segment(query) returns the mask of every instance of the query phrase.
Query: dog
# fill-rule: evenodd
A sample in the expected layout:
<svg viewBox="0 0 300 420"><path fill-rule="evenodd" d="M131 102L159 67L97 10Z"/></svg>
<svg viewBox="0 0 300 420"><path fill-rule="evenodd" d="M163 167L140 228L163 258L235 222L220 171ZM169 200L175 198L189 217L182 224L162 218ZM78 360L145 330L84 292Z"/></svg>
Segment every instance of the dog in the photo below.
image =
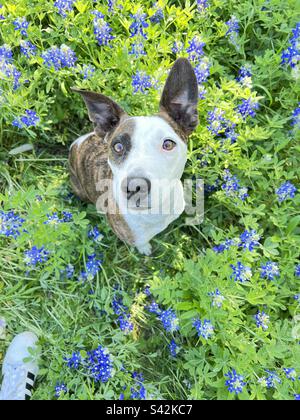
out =
<svg viewBox="0 0 300 420"><path fill-rule="evenodd" d="M183 188L181 180L187 159L187 144L189 135L195 130L198 124L198 83L193 67L187 59L179 57L174 64L169 74L162 93L159 112L153 116L130 116L113 100L101 94L75 88L71 89L81 95L87 107L89 118L94 124L94 132L81 136L71 145L69 158L70 178L74 193L81 199L95 204L98 210L106 214L113 231L123 241L137 248L140 253L150 255L152 251L150 240L162 231L184 211L185 205ZM161 191L157 193L157 184L166 188L173 184L172 195L168 199L168 211L162 211L160 206L167 201L161 197ZM153 212L155 195L159 211Z"/></svg>

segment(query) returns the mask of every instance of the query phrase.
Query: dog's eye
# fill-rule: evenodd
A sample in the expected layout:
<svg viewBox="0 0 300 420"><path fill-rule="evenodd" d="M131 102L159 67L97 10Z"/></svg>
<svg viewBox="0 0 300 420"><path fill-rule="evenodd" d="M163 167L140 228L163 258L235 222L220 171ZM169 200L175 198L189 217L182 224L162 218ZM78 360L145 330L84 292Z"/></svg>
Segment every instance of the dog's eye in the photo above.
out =
<svg viewBox="0 0 300 420"><path fill-rule="evenodd" d="M115 143L113 146L114 151L119 154L120 154L124 151L124 147L122 143Z"/></svg>
<svg viewBox="0 0 300 420"><path fill-rule="evenodd" d="M163 149L167 151L169 151L173 150L176 145L176 143L174 141L170 139L166 139L163 144Z"/></svg>

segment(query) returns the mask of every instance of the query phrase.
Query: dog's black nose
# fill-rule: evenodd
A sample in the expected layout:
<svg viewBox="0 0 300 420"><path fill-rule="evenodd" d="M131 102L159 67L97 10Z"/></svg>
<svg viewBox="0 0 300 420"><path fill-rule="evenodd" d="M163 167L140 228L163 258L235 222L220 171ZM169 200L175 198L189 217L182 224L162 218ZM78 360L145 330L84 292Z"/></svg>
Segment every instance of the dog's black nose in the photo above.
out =
<svg viewBox="0 0 300 420"><path fill-rule="evenodd" d="M122 190L126 195L128 200L132 198L135 194L138 198L142 198L148 196L151 190L151 182L148 178L142 177L136 177L130 176L125 179L122 184Z"/></svg>

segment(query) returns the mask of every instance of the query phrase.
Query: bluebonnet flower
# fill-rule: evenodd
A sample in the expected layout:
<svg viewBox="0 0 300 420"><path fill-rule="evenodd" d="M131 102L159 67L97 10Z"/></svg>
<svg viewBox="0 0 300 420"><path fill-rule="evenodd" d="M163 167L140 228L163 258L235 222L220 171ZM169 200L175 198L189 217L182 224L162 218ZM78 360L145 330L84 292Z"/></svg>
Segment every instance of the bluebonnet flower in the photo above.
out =
<svg viewBox="0 0 300 420"><path fill-rule="evenodd" d="M213 246L213 250L217 253L222 253L226 250L228 250L232 247L231 246L237 245L237 244L236 240L232 239L234 240L227 239L224 243L221 243L221 244L214 247Z"/></svg>
<svg viewBox="0 0 300 420"><path fill-rule="evenodd" d="M67 12L71 12L73 9L73 4L74 4L76 0L56 0L54 4L54 6L58 9L58 13L63 17L66 17L67 15L66 11Z"/></svg>
<svg viewBox="0 0 300 420"><path fill-rule="evenodd" d="M260 327L265 331L269 328L270 318L266 313L262 311L263 312L259 312L253 317L255 318L257 327L260 328Z"/></svg>
<svg viewBox="0 0 300 420"><path fill-rule="evenodd" d="M228 197L241 199L243 202L248 196L248 190L246 187L242 187L240 186L240 182L236 176L231 174L229 170L225 170L223 178L225 182L222 186L222 188L225 192Z"/></svg>
<svg viewBox="0 0 300 420"><path fill-rule="evenodd" d="M62 218L61 222L63 223L67 223L72 221L73 219L73 217L72 213L65 211L63 211L62 214Z"/></svg>
<svg viewBox="0 0 300 420"><path fill-rule="evenodd" d="M227 380L226 380L225 384L228 388L229 393L234 393L237 395L243 392L243 388L246 386L246 382L244 380L244 376L238 374L235 369L232 369L232 371L229 371L227 374L223 375L229 379Z"/></svg>
<svg viewBox="0 0 300 420"><path fill-rule="evenodd" d="M300 129L300 103L299 103L297 108L294 111L292 116L292 120L291 125L294 126L295 129Z"/></svg>
<svg viewBox="0 0 300 420"><path fill-rule="evenodd" d="M209 1L207 0L197 0L197 8L200 13L203 13L209 6Z"/></svg>
<svg viewBox="0 0 300 420"><path fill-rule="evenodd" d="M245 120L248 116L255 117L256 115L256 110L260 109L259 108L259 104L256 99L249 98L248 100L244 99L241 104L237 107L237 110L243 118Z"/></svg>
<svg viewBox="0 0 300 420"><path fill-rule="evenodd" d="M123 303L123 301L122 297L118 296L115 294L112 301L112 306L113 310L116 315L120 315L125 311L128 309Z"/></svg>
<svg viewBox="0 0 300 420"><path fill-rule="evenodd" d="M67 278L69 278L69 279L73 277L75 272L75 269L73 265L72 264L68 264L65 271L66 273Z"/></svg>
<svg viewBox="0 0 300 420"><path fill-rule="evenodd" d="M227 127L227 121L224 117L224 111L216 107L213 111L209 111L208 114L208 124L209 122L208 128L213 134L217 135Z"/></svg>
<svg viewBox="0 0 300 420"><path fill-rule="evenodd" d="M126 334L128 334L133 331L133 323L130 321L131 317L129 313L128 312L128 308L127 306L123 304L123 298L116 293L113 298L112 303L112 307L115 314L118 315L118 321L121 331L122 331Z"/></svg>
<svg viewBox="0 0 300 420"><path fill-rule="evenodd" d="M270 261L269 261L264 264L261 265L261 277L270 280L274 280L275 277L279 277L280 276L279 267L277 263Z"/></svg>
<svg viewBox="0 0 300 420"><path fill-rule="evenodd" d="M95 254L88 256L88 260L86 263L86 270L80 273L79 280L84 282L86 280L92 281L94 278L101 269L102 267L102 260L98 259Z"/></svg>
<svg viewBox="0 0 300 420"><path fill-rule="evenodd" d="M141 93L145 94L147 93L147 89L150 89L152 86L151 77L144 72L143 71L139 71L134 75L132 77L132 85L135 94L140 91Z"/></svg>
<svg viewBox="0 0 300 420"><path fill-rule="evenodd" d="M83 79L86 80L91 78L95 72L95 67L91 65L84 65L81 71L82 76L83 74Z"/></svg>
<svg viewBox="0 0 300 420"><path fill-rule="evenodd" d="M142 374L141 373L133 372L132 377L135 381L135 382L134 386L130 388L131 393L130 397L131 399L144 400L146 399L146 390L143 384L144 380L144 378Z"/></svg>
<svg viewBox="0 0 300 420"><path fill-rule="evenodd" d="M20 79L22 75L20 71L18 71L14 64L4 62L4 61L0 62L0 76L2 72L6 78L14 80L13 81L13 90L15 90L19 88L20 86Z"/></svg>
<svg viewBox="0 0 300 420"><path fill-rule="evenodd" d="M294 295L294 298L295 300L300 302L300 294L296 295Z"/></svg>
<svg viewBox="0 0 300 420"><path fill-rule="evenodd" d="M229 266L232 268L233 272L233 274L229 277L234 279L234 281L244 283L250 280L252 276L252 272L250 267L243 265L240 261L239 263L238 261L236 266L232 264Z"/></svg>
<svg viewBox="0 0 300 420"><path fill-rule="evenodd" d="M96 275L100 270L102 266L102 261L98 259L97 259L95 254L88 256L88 260L86 264L86 270L85 275L86 273L86 278L90 279L90 280L96 276Z"/></svg>
<svg viewBox="0 0 300 420"><path fill-rule="evenodd" d="M227 127L225 130L225 135L226 139L230 140L230 143L233 144L237 141L238 135L235 130L235 124L231 124L233 125Z"/></svg>
<svg viewBox="0 0 300 420"><path fill-rule="evenodd" d="M189 45L186 51L189 53L189 60L195 62L199 61L202 57L204 54L203 47L204 49L205 43L201 41L200 37L196 36L190 41L189 40Z"/></svg>
<svg viewBox="0 0 300 420"><path fill-rule="evenodd" d="M250 67L245 65L240 68L237 80L242 86L251 88L252 86L252 73Z"/></svg>
<svg viewBox="0 0 300 420"><path fill-rule="evenodd" d="M7 63L11 63L13 59L13 54L11 49L7 44L3 44L0 48L0 61L4 61Z"/></svg>
<svg viewBox="0 0 300 420"><path fill-rule="evenodd" d="M207 81L208 76L209 78L210 72L210 65L209 61L206 57L202 59L201 59L194 69L197 80L197 81L199 85Z"/></svg>
<svg viewBox="0 0 300 420"><path fill-rule="evenodd" d="M214 193L218 189L219 185L219 181L218 179L212 184L205 184L204 186L204 190L205 194L209 195L210 194ZM205 166L207 166L206 164ZM205 162L204 163L205 165Z"/></svg>
<svg viewBox="0 0 300 420"><path fill-rule="evenodd" d="M90 375L96 382L100 382L105 383L112 377L113 373L113 365L112 358L107 348L103 348L100 344L98 348L88 353L88 357L86 361L86 368Z"/></svg>
<svg viewBox="0 0 300 420"><path fill-rule="evenodd" d="M300 264L298 264L295 268L295 275L296 277L300 277Z"/></svg>
<svg viewBox="0 0 300 420"><path fill-rule="evenodd" d="M115 0L109 0L107 1L108 3L108 10L111 14L112 13L115 5Z"/></svg>
<svg viewBox="0 0 300 420"><path fill-rule="evenodd" d="M47 219L44 223L44 224L49 225L58 225L58 224L71 222L73 217L72 213L63 211L65 212L62 212L62 219L60 219L57 212L55 212L51 214L47 214Z"/></svg>
<svg viewBox="0 0 300 420"><path fill-rule="evenodd" d="M64 361L67 363L67 367L71 369L75 369L75 370L79 369L80 366L82 362L82 358L79 352L73 352L72 356L69 358L64 357Z"/></svg>
<svg viewBox="0 0 300 420"><path fill-rule="evenodd" d="M122 331L126 334L128 334L133 331L133 324L130 320L131 318L130 314L128 314L124 313L118 317L118 320L121 331Z"/></svg>
<svg viewBox="0 0 300 420"><path fill-rule="evenodd" d="M164 13L162 8L160 7L159 7L158 3L156 3L155 8L156 9L154 14L150 17L150 21L153 23L160 23L164 18Z"/></svg>
<svg viewBox="0 0 300 420"><path fill-rule="evenodd" d="M66 394L68 391L68 390L65 384L63 383L57 383L55 387L55 397L59 398L62 394Z"/></svg>
<svg viewBox="0 0 300 420"><path fill-rule="evenodd" d="M31 110L26 110L24 115L15 119L12 123L12 125L19 128L30 127L36 126L40 121L40 119L37 115L35 111Z"/></svg>
<svg viewBox="0 0 300 420"><path fill-rule="evenodd" d="M162 322L163 326L167 332L171 332L171 333L177 330L179 330L179 321L174 310L170 309L161 311L158 317L161 322Z"/></svg>
<svg viewBox="0 0 300 420"><path fill-rule="evenodd" d="M300 23L298 23L293 31L293 35L290 40L290 45L287 49L283 51L282 56L282 65L286 64L290 66L294 69L296 68L300 60Z"/></svg>
<svg viewBox="0 0 300 420"><path fill-rule="evenodd" d="M177 357L178 351L178 347L174 339L172 339L169 345L169 347L170 353L172 357Z"/></svg>
<svg viewBox="0 0 300 420"><path fill-rule="evenodd" d="M8 64L7 74L6 72L7 77L9 77L13 79L13 90L17 90L21 85L20 81L19 81L22 75L23 74L19 71L17 69L14 65L10 64L9 66Z"/></svg>
<svg viewBox="0 0 300 420"><path fill-rule="evenodd" d="M62 276L68 279L69 279L73 278L75 273L75 269L73 265L72 264L68 264L64 270L61 270L61 272Z"/></svg>
<svg viewBox="0 0 300 420"><path fill-rule="evenodd" d="M232 16L230 20L226 22L228 29L225 36L229 37L231 43L237 47L237 37L239 33L239 23L238 19L234 16Z"/></svg>
<svg viewBox="0 0 300 420"><path fill-rule="evenodd" d="M144 48L144 43L142 42L134 42L136 43L132 44L132 48L129 52L130 55L134 55L137 59L140 56L144 55L148 55L147 54Z"/></svg>
<svg viewBox="0 0 300 420"><path fill-rule="evenodd" d="M240 236L240 241L239 246L250 251L253 251L255 247L260 245L259 240L261 239L259 234L255 231L257 230L250 230L252 231L245 230Z"/></svg>
<svg viewBox="0 0 300 420"><path fill-rule="evenodd" d="M25 55L28 58L35 55L37 49L35 45L34 45L29 41L21 40L20 43L20 48L21 54Z"/></svg>
<svg viewBox="0 0 300 420"><path fill-rule="evenodd" d="M48 66L49 68L54 67L55 70L59 70L62 68L61 59L61 52L59 47L55 46L53 46L46 51L41 54L42 59L43 57L44 63L44 64Z"/></svg>
<svg viewBox="0 0 300 420"><path fill-rule="evenodd" d="M146 21L146 19L147 15L141 11L140 11L135 14L130 14L130 17L135 20L134 21L130 26L129 30L131 34L131 38L132 37L140 35L145 39L147 39L147 36L144 30L144 29L148 28L149 24Z"/></svg>
<svg viewBox="0 0 300 420"><path fill-rule="evenodd" d="M146 286L144 290L144 294L149 297L151 296L150 286Z"/></svg>
<svg viewBox="0 0 300 420"><path fill-rule="evenodd" d="M38 248L34 246L29 250L24 252L24 262L25 262L27 266L35 266L40 263L44 263L48 261L49 255L49 253L44 247Z"/></svg>
<svg viewBox="0 0 300 420"><path fill-rule="evenodd" d="M13 79L13 90L16 90L20 85L21 72L18 71L14 64L12 64L13 58L12 52L10 47L5 44L0 47L0 77L2 72L4 76L5 77L9 79Z"/></svg>
<svg viewBox="0 0 300 420"><path fill-rule="evenodd" d="M203 322L199 319L198 318L194 320L193 325L196 328L198 336L201 337L203 337L206 341L214 335L214 327L211 322L211 321L205 319Z"/></svg>
<svg viewBox="0 0 300 420"><path fill-rule="evenodd" d="M27 30L29 26L29 22L27 21L25 17L21 17L23 18L18 18L13 22L15 31L20 31L22 36L27 36Z"/></svg>
<svg viewBox="0 0 300 420"><path fill-rule="evenodd" d="M288 181L284 183L276 190L276 193L278 197L279 202L282 202L288 199L289 198L293 199L294 198L297 191L297 188L290 182Z"/></svg>
<svg viewBox="0 0 300 420"><path fill-rule="evenodd" d="M294 394L295 399L296 401L300 401L300 394Z"/></svg>
<svg viewBox="0 0 300 420"><path fill-rule="evenodd" d="M1 13L0 16L0 20L4 20L5 18ZM0 3L0 9L4 8L3 7L2 3L1 5Z"/></svg>
<svg viewBox="0 0 300 420"><path fill-rule="evenodd" d="M22 218L16 214L12 211L6 212L0 210L0 235L5 235L3 236L17 238L20 234L20 229L25 221L26 220Z"/></svg>
<svg viewBox="0 0 300 420"><path fill-rule="evenodd" d="M173 45L172 50L173 53L177 54L183 51L183 43L180 41L174 41Z"/></svg>
<svg viewBox="0 0 300 420"><path fill-rule="evenodd" d="M287 378L288 379L294 382L297 378L296 370L293 368L284 368L283 370Z"/></svg>
<svg viewBox="0 0 300 420"><path fill-rule="evenodd" d="M91 12L93 13L95 17L93 21L94 30L94 34L97 41L100 46L104 46L109 45L110 41L114 39L115 37L111 34L112 30L112 29L108 23L104 20L104 15L97 11Z"/></svg>
<svg viewBox="0 0 300 420"><path fill-rule="evenodd" d="M294 46L289 46L282 54L282 64L286 64L290 66L295 70L300 60L300 53L299 49Z"/></svg>
<svg viewBox="0 0 300 420"><path fill-rule="evenodd" d="M268 373L268 375L267 377L265 376L259 379L258 382L259 384L268 389L271 389L276 388L277 383L278 384L281 384L282 381L281 380L276 373L271 371L267 369L264 370Z"/></svg>
<svg viewBox="0 0 300 420"><path fill-rule="evenodd" d="M88 238L92 240L97 243L99 242L103 239L103 235L100 232L97 227L92 227L88 232Z"/></svg>
<svg viewBox="0 0 300 420"><path fill-rule="evenodd" d="M217 288L215 292L210 292L208 295L212 297L212 306L214 307L221 308L225 299L225 298Z"/></svg>
<svg viewBox="0 0 300 420"><path fill-rule="evenodd" d="M77 59L75 52L68 46L63 44L61 47L54 46L50 48L41 54L41 56L44 60L44 64L50 68L54 68L55 70L59 70L63 68L71 68L75 67Z"/></svg>
<svg viewBox="0 0 300 420"><path fill-rule="evenodd" d="M202 85L198 87L199 94L199 98L200 100L204 100L206 96L207 92L206 88Z"/></svg>
<svg viewBox="0 0 300 420"><path fill-rule="evenodd" d="M44 224L51 225L56 225L60 223L61 223L61 221L59 217L57 212L54 212L54 213L50 215L48 213L47 217L47 221L44 222Z"/></svg>
<svg viewBox="0 0 300 420"><path fill-rule="evenodd" d="M11 49L9 45L5 44L0 47L0 61L4 61L7 63L11 63L13 59L13 54Z"/></svg>
<svg viewBox="0 0 300 420"><path fill-rule="evenodd" d="M64 44L60 47L61 64L62 68L66 68L65 67L69 68L74 67L77 60L76 54L75 53L71 48Z"/></svg>
<svg viewBox="0 0 300 420"><path fill-rule="evenodd" d="M158 315L162 312L158 304L154 301L152 301L151 304L150 304L144 308L146 309L150 312L155 314Z"/></svg>

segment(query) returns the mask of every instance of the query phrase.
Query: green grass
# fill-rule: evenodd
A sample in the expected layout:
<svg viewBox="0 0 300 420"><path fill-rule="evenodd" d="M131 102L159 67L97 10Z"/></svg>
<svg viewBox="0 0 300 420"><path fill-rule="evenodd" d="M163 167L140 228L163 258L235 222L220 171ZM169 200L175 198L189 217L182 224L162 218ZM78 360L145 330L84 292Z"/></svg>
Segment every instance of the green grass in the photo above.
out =
<svg viewBox="0 0 300 420"><path fill-rule="evenodd" d="M299 128L290 126L299 101L300 85L290 67L281 65L281 54L290 44L292 30L300 19L299 1L295 0L245 0L241 1L213 0L204 15L199 14L193 1L160 1L166 17L160 25L150 24L145 45L147 56L136 58L129 53L135 38L130 38L131 13L141 8L151 16L153 12L152 2L137 2L133 9L130 0L118 0L124 7L109 16L105 2L98 3L116 37L111 46L100 47L95 40L91 12L95 7L90 0L76 2L73 10L64 20L47 0L8 0L0 11L8 18L0 24L0 38L12 48L15 66L22 72L21 86L14 92L11 79L0 77L0 203L3 211L13 210L25 218L24 231L15 239L0 235L0 318L4 317L8 325L6 338L0 341L0 365L11 338L21 331L32 330L39 336L40 370L33 399L54 399L56 382L65 382L69 391L61 399L117 399L124 390L125 399L130 399L130 388L136 385L132 377L133 372L144 373L148 399L245 399L290 400L300 393L300 383L286 378L283 368L293 368L300 377L299 317L299 279L294 269L300 263L299 172L300 159ZM210 186L218 184L216 190L205 197L205 218L201 226L186 226L184 215L153 240L153 256L145 257L116 238L104 216L97 214L95 207L69 197L68 146L79 136L91 130L84 104L69 88L74 85L103 93L113 98L131 115L150 115L157 112L160 95L168 71L177 56L172 51L173 41L182 41L185 49L177 55L188 57L186 50L193 37L200 35L205 44L204 53L210 63L210 76L204 84L207 94L199 103L200 124L189 140L189 157L183 178L201 177ZM96 383L82 366L78 370L68 368L65 358L78 351L83 356L100 345L107 347L113 358L114 375L107 383ZM78 55L77 67L55 71L46 67L40 54L52 46L66 44ZM236 124L237 141L232 144L224 138L224 131L214 136L208 128L208 114L216 108L221 108L228 123ZM255 230L261 235L260 244L252 252L235 245L219 255L211 249L229 239L238 239L245 230ZM21 35L15 31L13 21L17 16L26 16L31 23L27 36L38 49L38 55L27 59L19 53ZM153 298L163 310L174 309L181 330L167 333L159 320L145 308ZM120 329L111 305L117 288L131 316L135 329L126 336ZM222 187L225 169L229 169L248 190L249 196L244 202L235 196L228 196ZM131 80L138 70L145 71L158 81L158 89L152 87L147 94L133 94ZM29 271L24 261L24 253L34 245L45 247L50 253L49 261ZM103 260L102 268L93 280L78 281L80 271L85 270L88 256L94 253ZM19 129L12 126L13 121L28 109L36 110L41 122L35 127ZM233 369L244 377L247 384L238 396L227 390L225 374ZM255 118L243 119L236 109L243 99L259 100L260 107ZM239 262L252 268L252 278L245 284L233 281L231 266ZM208 340L198 336L193 324L195 318L211 320L216 333ZM45 225L48 213L72 211L74 221L56 226ZM280 203L275 191L286 181L292 182L298 189L295 197ZM272 281L261 278L261 265L271 260L279 265L280 276ZM238 46L233 45L226 34L228 21L234 14L240 22ZM235 80L242 65L251 65L252 87L243 86ZM276 373L282 382L269 390L260 380L267 376L266 369ZM263 310L271 317L267 331L257 327L254 316ZM97 70L91 79L84 80L80 72L84 64L93 64ZM225 299L221 308L214 307L209 293L220 290ZM97 226L104 236L97 244L87 237L91 226ZM70 263L76 268L74 278L66 279L60 273ZM10 150L28 143L33 145L32 151L11 155ZM180 349L176 358L170 357L169 344L173 337ZM142 292L150 284L151 299Z"/></svg>

